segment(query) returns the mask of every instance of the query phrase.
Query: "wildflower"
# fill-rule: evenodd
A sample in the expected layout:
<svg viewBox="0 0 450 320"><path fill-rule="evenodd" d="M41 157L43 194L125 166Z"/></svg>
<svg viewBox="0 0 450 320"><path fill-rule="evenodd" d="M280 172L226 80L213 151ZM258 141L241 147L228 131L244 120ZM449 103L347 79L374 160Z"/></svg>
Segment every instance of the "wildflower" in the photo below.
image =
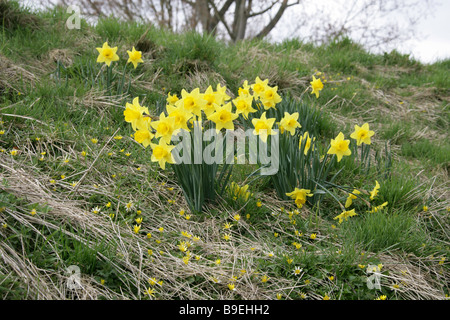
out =
<svg viewBox="0 0 450 320"><path fill-rule="evenodd" d="M302 268L298 267L296 267L293 272L295 276L296 275L302 274L300 273L304 270Z"/></svg>
<svg viewBox="0 0 450 320"><path fill-rule="evenodd" d="M113 137L115 138L113 139L117 140L121 140L123 137L121 135L117 135Z"/></svg>
<svg viewBox="0 0 450 320"><path fill-rule="evenodd" d="M330 300L330 298L326 293L325 296L324 295L323 300Z"/></svg>
<svg viewBox="0 0 450 320"><path fill-rule="evenodd" d="M1 226L5 229L8 227L7 223L5 223Z"/></svg>
<svg viewBox="0 0 450 320"><path fill-rule="evenodd" d="M261 279L262 282L265 283L270 279L267 275L264 275Z"/></svg>
<svg viewBox="0 0 450 320"><path fill-rule="evenodd" d="M83 150L81 153L82 156L85 157L87 156L87 152Z"/></svg>
<svg viewBox="0 0 450 320"><path fill-rule="evenodd" d="M334 276L330 276L327 278L331 281L335 280L334 279Z"/></svg>
<svg viewBox="0 0 450 320"><path fill-rule="evenodd" d="M133 202L131 201L129 202L125 205L125 207L127 212L128 212L134 209L135 206Z"/></svg>
<svg viewBox="0 0 450 320"><path fill-rule="evenodd" d="M98 143L98 139L94 138L92 138L91 141L93 144L97 144Z"/></svg>
<svg viewBox="0 0 450 320"><path fill-rule="evenodd" d="M239 214L235 214L237 215L234 215L233 219L234 217L234 220L239 221L240 219L241 218Z"/></svg>
<svg viewBox="0 0 450 320"><path fill-rule="evenodd" d="M100 209L97 205L96 207L92 209L92 213L96 214L100 213Z"/></svg>
<svg viewBox="0 0 450 320"><path fill-rule="evenodd" d="M33 208L30 213L32 216L36 215L37 212L36 209Z"/></svg>
<svg viewBox="0 0 450 320"><path fill-rule="evenodd" d="M10 151L10 153L12 156L16 156L18 154L18 150L13 149L13 150Z"/></svg>
<svg viewBox="0 0 450 320"><path fill-rule="evenodd" d="M147 233L147 237L149 240L152 236L151 233Z"/></svg>
<svg viewBox="0 0 450 320"><path fill-rule="evenodd" d="M277 293L276 298L279 300L283 299L282 298L282 294L281 293Z"/></svg>
<svg viewBox="0 0 450 320"><path fill-rule="evenodd" d="M340 225L343 221L343 220L347 221L348 219L348 217L352 217L358 214L355 213L355 209L354 209L347 211L343 211L342 213L335 217L334 216L334 220L339 219L339 223Z"/></svg>
<svg viewBox="0 0 450 320"><path fill-rule="evenodd" d="M218 132L223 128L231 130L234 130L234 125L233 120L237 119L238 118L238 114L234 113L232 113L232 105L231 103L227 103L227 104L221 107L216 107L215 112L213 113L209 116L207 118L212 121L216 124L216 132Z"/></svg>
<svg viewBox="0 0 450 320"><path fill-rule="evenodd" d="M97 59L97 62L101 63L103 62L109 67L112 61L116 61L119 60L119 56L116 54L117 50L117 47L112 48L110 47L109 46L107 42L105 42L102 47L103 48L96 48L96 49L99 53L99 55Z"/></svg>
<svg viewBox="0 0 450 320"><path fill-rule="evenodd" d="M345 208L347 208L351 206L353 200L357 198L356 194L360 194L361 192L359 190L355 189L351 192L353 193L349 193L348 197L345 204Z"/></svg>
<svg viewBox="0 0 450 320"><path fill-rule="evenodd" d="M377 182L379 181L375 181L376 184L374 188L370 193L370 200L374 200L375 197L378 193L380 186L381 185Z"/></svg>
<svg viewBox="0 0 450 320"><path fill-rule="evenodd" d="M337 158L337 161L340 162L343 156L347 156L351 155L351 151L349 147L350 140L344 140L344 136L342 132L341 131L335 139L331 139L330 145L331 145L329 150L328 150L327 154L336 154Z"/></svg>
<svg viewBox="0 0 450 320"><path fill-rule="evenodd" d="M0 130L0 135L4 135L5 133L5 131L4 130Z"/></svg>
<svg viewBox="0 0 450 320"><path fill-rule="evenodd" d="M285 130L289 132L292 136L295 134L295 129L297 128L301 128L301 126L298 121L299 113L297 112L290 114L287 112L285 112L283 117L280 122L280 123L279 127L282 134L284 130Z"/></svg>
<svg viewBox="0 0 450 320"><path fill-rule="evenodd" d="M215 264L218 265L220 265L221 261L221 259L217 259L216 261L215 259Z"/></svg>
<svg viewBox="0 0 450 320"><path fill-rule="evenodd" d="M141 224L143 219L144 218L140 217L136 219L135 220L137 224Z"/></svg>
<svg viewBox="0 0 450 320"><path fill-rule="evenodd" d="M231 234L224 234L222 238L227 241L229 241L231 238Z"/></svg>
<svg viewBox="0 0 450 320"><path fill-rule="evenodd" d="M258 199L256 203L257 208L258 207L261 207L262 205L262 203L260 199Z"/></svg>
<svg viewBox="0 0 450 320"><path fill-rule="evenodd" d="M227 222L227 224L226 222L223 226L223 229L230 229L232 226L232 224Z"/></svg>
<svg viewBox="0 0 450 320"><path fill-rule="evenodd" d="M387 296L385 295L381 295L381 296L375 299L376 300L386 300L387 298Z"/></svg>
<svg viewBox="0 0 450 320"><path fill-rule="evenodd" d="M294 261L293 260L292 258L287 258L287 260L286 260L288 264L290 264Z"/></svg>
<svg viewBox="0 0 450 320"><path fill-rule="evenodd" d="M104 285L105 284L105 280L103 279L100 280L101 285Z"/></svg>
<svg viewBox="0 0 450 320"><path fill-rule="evenodd" d="M355 125L355 130L350 136L351 138L356 140L358 146L364 143L368 145L372 144L371 143L371 138L374 134L374 131L369 130L369 125L370 124L366 123L361 127L357 125Z"/></svg>
<svg viewBox="0 0 450 320"><path fill-rule="evenodd" d="M362 264L358 264L358 267L362 269L364 269L366 266Z"/></svg>
<svg viewBox="0 0 450 320"><path fill-rule="evenodd" d="M423 207L423 211L426 212L428 211L428 206L424 205Z"/></svg>
<svg viewBox="0 0 450 320"><path fill-rule="evenodd" d="M307 279L304 281L305 285L309 285L311 283L310 280Z"/></svg>
<svg viewBox="0 0 450 320"><path fill-rule="evenodd" d="M138 234L140 230L141 226L142 225L135 225L133 230L135 234Z"/></svg>
<svg viewBox="0 0 450 320"><path fill-rule="evenodd" d="M312 91L311 94L315 94L317 99L319 97L319 93L323 88L323 84L320 79L321 78L317 79L313 76L313 81L311 82L310 83L312 87Z"/></svg>
<svg viewBox="0 0 450 320"><path fill-rule="evenodd" d="M274 237L278 237L279 235L279 234L275 232L274 235Z"/></svg>
<svg viewBox="0 0 450 320"><path fill-rule="evenodd" d="M144 291L144 294L151 296L153 296L154 298L155 289L149 288L148 289Z"/></svg>
<svg viewBox="0 0 450 320"><path fill-rule="evenodd" d="M142 52L140 51L136 51L134 45L131 52L127 50L127 52L129 56L127 63L131 62L136 70L138 63L143 63L142 56Z"/></svg>
<svg viewBox="0 0 450 320"><path fill-rule="evenodd" d="M229 289L229 290L234 291L235 291L235 284L231 283L227 285Z"/></svg>
<svg viewBox="0 0 450 320"><path fill-rule="evenodd" d="M310 239L314 240L315 238L316 240L317 234L316 233L312 233L310 236Z"/></svg>
<svg viewBox="0 0 450 320"><path fill-rule="evenodd" d="M163 140L160 140L158 145L152 143L150 144L152 148L153 152L151 157L151 161L154 162L159 162L160 167L164 170L165 170L165 166L166 162L169 163L173 163L175 162L172 156L171 151L175 146L170 146L166 144Z"/></svg>
<svg viewBox="0 0 450 320"><path fill-rule="evenodd" d="M164 230L163 226L162 228L161 226L158 230L162 233Z"/></svg>
<svg viewBox="0 0 450 320"><path fill-rule="evenodd" d="M105 206L105 207L110 208L111 206L111 202L108 202Z"/></svg>
<svg viewBox="0 0 450 320"><path fill-rule="evenodd" d="M264 112L260 118L256 118L252 119L252 123L254 127L253 135L258 135L260 136L262 141L266 142L269 135L273 135L276 134L272 129L272 127L276 119L275 118L271 118L267 119L266 116L266 112Z"/></svg>
<svg viewBox="0 0 450 320"><path fill-rule="evenodd" d="M304 145L304 155L307 155L307 153L311 147L312 142L315 140L315 137L313 138L310 137L308 132L307 131L303 134L304 135L299 137L299 149L303 148L302 147L302 142ZM314 150L314 146L313 149L311 150Z"/></svg>

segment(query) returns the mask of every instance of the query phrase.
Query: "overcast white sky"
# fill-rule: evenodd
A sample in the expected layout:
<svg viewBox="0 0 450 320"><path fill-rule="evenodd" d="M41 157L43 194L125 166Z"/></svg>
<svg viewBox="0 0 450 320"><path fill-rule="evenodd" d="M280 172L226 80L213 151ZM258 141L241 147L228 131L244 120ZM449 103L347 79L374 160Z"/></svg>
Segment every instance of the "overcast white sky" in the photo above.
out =
<svg viewBox="0 0 450 320"><path fill-rule="evenodd" d="M397 49L399 52L410 54L419 61L426 63L431 63L441 59L450 58L450 0L438 0L438 4L434 8L433 12L420 22L417 27L417 36L401 44ZM303 0L306 5L306 9L327 11L332 12L331 17L339 19L339 14L344 14L336 6L342 6L341 3L346 4L345 0ZM288 26L284 25L280 22L270 35L279 39L285 36L290 36L292 32L287 32ZM31 7L39 7L39 1L22 0L21 2ZM287 19L291 12L287 12L283 18ZM322 23L322 21L314 19L313 23ZM81 12L83 15L83 10L81 7ZM293 15L295 20L296 14ZM293 7L292 10L297 7Z"/></svg>
<svg viewBox="0 0 450 320"><path fill-rule="evenodd" d="M433 15L421 22L418 26L418 31L424 34L425 38L424 40L420 41L412 39L409 43L405 43L403 47L398 50L407 53L412 53L413 56L419 60L425 62L433 62L439 59L450 58L450 0L441 0L441 4L437 8Z"/></svg>

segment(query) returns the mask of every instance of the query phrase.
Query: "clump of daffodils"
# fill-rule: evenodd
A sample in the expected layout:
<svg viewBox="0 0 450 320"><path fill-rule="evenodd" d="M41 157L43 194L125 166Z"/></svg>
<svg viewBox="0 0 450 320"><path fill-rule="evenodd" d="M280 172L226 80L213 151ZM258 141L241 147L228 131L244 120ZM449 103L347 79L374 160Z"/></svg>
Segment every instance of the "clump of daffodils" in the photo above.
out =
<svg viewBox="0 0 450 320"><path fill-rule="evenodd" d="M231 182L230 186L228 188L229 193L233 200L237 200L240 199L246 201L248 200L251 195L252 195L250 191L248 191L249 185L245 185L241 187L236 183L235 182Z"/></svg>
<svg viewBox="0 0 450 320"><path fill-rule="evenodd" d="M182 130L190 132L195 128L203 130L211 123L218 133L222 130L235 130L235 121L240 117L247 121L250 114L259 111L253 107L256 100L264 110L275 109L282 99L278 93L278 86L272 87L268 85L268 79L262 80L258 76L250 86L246 80L239 90L237 97L233 99L228 95L226 87L217 84L214 89L211 85L203 92L196 88L189 92L183 89L180 95L168 92L165 110L156 117L150 116L148 108L140 105L139 98L135 97L131 103L127 103L124 113L125 121L130 123L135 132L132 137L146 148L150 145L152 152L151 162L158 162L161 168L165 169L167 163L171 164L175 163L172 153L173 145L171 145L172 138ZM276 118L266 118L266 111L259 118L253 117L254 134L260 136L262 141L267 142L268 136L276 134L273 128ZM299 116L298 113L290 114L286 113L281 121L283 129L292 134L300 125L297 120ZM138 61L138 55L133 51L129 51L131 62ZM246 191L242 195L248 198Z"/></svg>

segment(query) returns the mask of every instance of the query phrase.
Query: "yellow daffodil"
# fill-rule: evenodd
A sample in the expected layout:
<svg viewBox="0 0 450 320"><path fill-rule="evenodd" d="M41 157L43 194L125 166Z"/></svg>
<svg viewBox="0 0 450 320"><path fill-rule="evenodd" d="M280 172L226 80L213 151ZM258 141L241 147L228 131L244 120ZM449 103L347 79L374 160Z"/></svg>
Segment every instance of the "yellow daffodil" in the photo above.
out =
<svg viewBox="0 0 450 320"><path fill-rule="evenodd" d="M213 90L211 85L210 85L202 96L206 103L203 110L206 116L208 117L215 112L216 109L220 104L218 97L214 91Z"/></svg>
<svg viewBox="0 0 450 320"><path fill-rule="evenodd" d="M203 98L200 92L199 88L196 88L189 93L183 89L181 93L181 99L176 102L175 106L183 108L187 111L199 117L201 117L201 112L206 104L206 102Z"/></svg>
<svg viewBox="0 0 450 320"><path fill-rule="evenodd" d="M358 214L355 213L355 209L353 209L348 211L343 211L342 213L335 217L334 216L334 220L339 219L339 224L341 224L345 219L347 222L348 218L348 217L352 217Z"/></svg>
<svg viewBox="0 0 450 320"><path fill-rule="evenodd" d="M226 86L223 86L223 87L218 83L216 87L216 91L215 93L218 104L221 105L225 103L226 101L230 100L230 98L226 93Z"/></svg>
<svg viewBox="0 0 450 320"><path fill-rule="evenodd" d="M255 96L260 97L266 89L266 88L268 85L268 79L266 79L263 81L257 76L255 80L255 82L251 87Z"/></svg>
<svg viewBox="0 0 450 320"><path fill-rule="evenodd" d="M351 151L349 147L350 140L344 140L344 136L342 132L340 132L336 138L331 140L330 144L331 146L327 153L330 154L336 154L337 158L337 161L340 162L343 156L347 156L351 155Z"/></svg>
<svg viewBox="0 0 450 320"><path fill-rule="evenodd" d="M317 79L313 76L313 80L314 81L310 82L312 89L312 90L311 94L315 94L317 99L319 97L319 93L323 88L323 84L320 79L321 78Z"/></svg>
<svg viewBox="0 0 450 320"><path fill-rule="evenodd" d="M295 188L294 191L285 194L295 200L295 202L298 208L302 208L303 204L305 204L307 199L307 197L312 197L311 190L307 189L303 189Z"/></svg>
<svg viewBox="0 0 450 320"><path fill-rule="evenodd" d="M248 114L251 113L258 111L256 109L252 108L252 105L253 97L249 95L245 96L239 96L233 100L233 104L235 105L237 114L242 114L244 118L244 119L248 119Z"/></svg>
<svg viewBox="0 0 450 320"><path fill-rule="evenodd" d="M376 184L374 188L370 193L370 200L374 200L374 199L378 193L378 192L380 188L380 183L379 185L378 181L375 181Z"/></svg>
<svg viewBox="0 0 450 320"><path fill-rule="evenodd" d="M265 110L267 110L271 108L275 108L276 104L277 104L282 101L281 97L280 96L277 92L278 88L277 86L273 87L266 86L265 90L264 90L260 96L260 99L263 105Z"/></svg>
<svg viewBox="0 0 450 320"><path fill-rule="evenodd" d="M168 96L166 100L169 105L174 106L177 101L179 100L178 96L175 94L171 95L169 91Z"/></svg>
<svg viewBox="0 0 450 320"><path fill-rule="evenodd" d="M216 107L216 111L207 118L212 121L216 124L216 131L218 132L223 128L231 130L234 130L234 125L233 120L235 120L238 116L238 114L232 113L232 105L231 103L227 103L227 104L221 107Z"/></svg>
<svg viewBox="0 0 450 320"><path fill-rule="evenodd" d="M351 192L353 193L349 193L348 197L345 204L345 208L347 208L351 206L353 200L357 198L356 194L360 194L361 192L359 190L355 189Z"/></svg>
<svg viewBox="0 0 450 320"><path fill-rule="evenodd" d="M266 116L266 112L264 112L260 118L256 118L252 119L252 123L254 127L253 135L259 135L261 139L263 142L267 142L267 139L269 135L274 135L277 133L272 130L272 127L276 119L275 118L271 118L267 119Z"/></svg>
<svg viewBox="0 0 450 320"><path fill-rule="evenodd" d="M179 129L183 129L187 131L190 131L188 127L188 120L192 118L192 114L186 111L182 108L174 107L176 106L167 105L166 108L169 117L173 117L175 119L174 122L174 127L175 129L174 134L176 134Z"/></svg>
<svg viewBox="0 0 450 320"><path fill-rule="evenodd" d="M171 140L172 135L174 132L176 128L175 127L175 117L166 117L166 115L162 112L158 121L154 121L150 124L156 131L155 137L157 138L161 138L161 140L167 144L169 144Z"/></svg>
<svg viewBox="0 0 450 320"><path fill-rule="evenodd" d="M136 70L138 63L143 63L142 56L142 52L140 51L136 51L134 46L133 45L132 51L127 50L127 52L129 56L127 63L131 62L133 65Z"/></svg>
<svg viewBox="0 0 450 320"><path fill-rule="evenodd" d="M246 97L251 96L250 91L251 87L248 85L248 81L246 79L243 84L243 86L238 89L238 95L241 97Z"/></svg>
<svg viewBox="0 0 450 320"><path fill-rule="evenodd" d="M165 166L166 162L169 163L174 163L174 160L170 151L175 147L173 146L168 145L162 140L161 139L158 145L152 143L150 144L153 151L152 153L151 160L153 162L159 162L160 167L164 170L165 170Z"/></svg>
<svg viewBox="0 0 450 320"><path fill-rule="evenodd" d="M284 130L288 131L291 135L295 135L295 129L297 128L301 128L301 126L298 121L299 113L297 112L290 114L286 111L283 118L281 119L279 127L282 134Z"/></svg>
<svg viewBox="0 0 450 320"><path fill-rule="evenodd" d="M304 145L304 155L306 156L308 152L311 147L312 142L315 141L315 137L313 138L310 137L308 132L306 132L302 135L304 136L300 136L299 141L299 149L303 148L302 147L302 142ZM314 150L314 145L313 148L312 150Z"/></svg>
<svg viewBox="0 0 450 320"><path fill-rule="evenodd" d="M142 107L139 103L139 97L134 97L132 104L126 102L126 108L123 113L125 117L125 122L131 123L133 130L137 130L139 129L143 130L147 130L151 121L149 114L148 107Z"/></svg>
<svg viewBox="0 0 450 320"><path fill-rule="evenodd" d="M111 62L120 60L119 59L119 57L116 53L118 48L116 47L113 48L109 47L108 43L106 41L101 48L96 48L96 49L99 53L99 55L97 59L97 62L102 63L104 62L108 67L110 66Z"/></svg>
<svg viewBox="0 0 450 320"><path fill-rule="evenodd" d="M355 125L355 130L350 136L351 138L356 140L358 146L364 143L368 145L372 144L371 143L371 138L374 134L374 131L369 130L369 125L370 124L366 123L361 127L357 125Z"/></svg>
<svg viewBox="0 0 450 320"><path fill-rule="evenodd" d="M142 144L145 148L147 148L154 136L148 129L143 129L145 130L139 130L134 133L134 138L137 142Z"/></svg>

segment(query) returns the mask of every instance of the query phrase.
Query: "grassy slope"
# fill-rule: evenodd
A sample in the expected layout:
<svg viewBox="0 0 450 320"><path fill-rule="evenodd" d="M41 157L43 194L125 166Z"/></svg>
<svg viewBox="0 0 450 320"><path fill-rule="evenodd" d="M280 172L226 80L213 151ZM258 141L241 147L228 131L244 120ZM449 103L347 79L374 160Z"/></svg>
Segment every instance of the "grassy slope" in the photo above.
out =
<svg viewBox="0 0 450 320"><path fill-rule="evenodd" d="M278 293L285 299L322 299L326 294L333 299L374 299L383 294L390 299L442 299L448 294L449 214L448 174L450 147L449 137L450 60L424 65L397 53L372 55L345 39L320 48L294 40L275 45L261 41L241 43L229 46L213 38L192 33L176 34L139 24L124 24L108 18L92 28L83 22L81 30L67 30L64 25L67 17L60 11L33 14L8 3L9 14L2 16L0 35L0 165L0 224L0 249L3 259L0 268L0 296L4 298L97 298L142 299L147 287L154 287L157 299L275 299ZM202 90L219 82L233 94L245 79L251 81L256 77L267 78L284 94L303 98L305 102L324 110L319 133L328 141L341 131L347 136L353 131L353 125L369 122L375 133L373 148L382 152L386 141L391 142L392 174L387 178L375 169L368 175L355 177L352 170L342 172L339 182L345 185L371 190L376 179L381 182L380 202L389 201L388 209L374 214L362 214L336 227L332 217L341 212L335 203L326 200L320 208L305 207L291 220L285 212L293 209L292 202L279 200L268 183L259 183L249 186L254 195L245 207L228 198L187 219L178 212L187 208L181 191L171 178L170 171L161 171L150 159L149 152L130 139L131 127L123 121L123 106L136 96L157 115L156 105L168 92L177 93L198 87ZM121 60L132 46L144 51L144 62L126 78L131 82L129 95L107 95L99 81L92 83L100 68L96 49L105 41L118 48ZM365 265L383 263L382 291L367 289ZM81 269L84 290L67 290L65 268L77 264ZM307 90L312 76L317 70L324 74L325 87L317 101ZM188 264L184 264L178 244L190 239L192 256ZM231 179L239 183L245 180L248 169L237 166ZM139 208L144 221L139 236L132 232ZM225 222L232 223L230 242L223 239ZM151 286L147 280L153 277L164 282ZM133 211L124 210L130 200L136 205ZM296 266L303 268L302 276L292 274ZM238 224L232 218L237 212L242 217ZM97 205L101 210L100 215L90 212ZM12 149L19 149L18 156L9 155ZM228 289L228 283L235 283L235 292ZM187 238L181 230L200 238ZM256 199L261 199L263 207L256 207ZM260 281L265 274L270 278L267 282ZM339 194L340 200L345 202L346 194ZM313 233L318 235L314 241L308 237ZM292 242L303 244L298 250ZM121 140L111 139L117 135L123 136Z"/></svg>

